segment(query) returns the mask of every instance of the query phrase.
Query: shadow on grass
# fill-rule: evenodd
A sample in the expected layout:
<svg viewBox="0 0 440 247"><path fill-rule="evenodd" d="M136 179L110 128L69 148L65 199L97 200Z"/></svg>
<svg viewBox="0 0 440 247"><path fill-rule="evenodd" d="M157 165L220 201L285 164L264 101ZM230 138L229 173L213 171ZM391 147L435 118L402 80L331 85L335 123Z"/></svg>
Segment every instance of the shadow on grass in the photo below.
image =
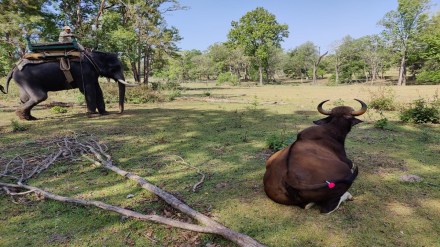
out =
<svg viewBox="0 0 440 247"><path fill-rule="evenodd" d="M426 142L419 138L421 129L417 128L400 128L391 133L372 128L354 128L347 141L348 156L360 167L360 174L351 190L356 200L342 205L341 209L328 216L321 215L314 209L307 211L297 208L275 204L264 195L262 181L266 154L265 139L271 134L284 130L288 135L295 136L299 125L310 126L312 121L321 117L316 113L298 111L291 115L276 114L263 110L234 110L149 108L151 109L129 109L122 115L114 114L96 118L88 118L83 114L71 114L66 117L58 116L34 122L26 135L6 133L1 137L9 140L0 146L6 151L1 157L13 157L20 149L12 146L29 140L67 134L72 131L93 134L101 141L108 145L115 164L128 171L133 172L181 198L192 207L214 218L235 230L249 235L270 246L312 246L349 245L353 246L435 244L435 233L440 231L438 200L440 193L425 183L409 184L398 181L400 175L408 172L417 174L430 181L439 176L440 172L435 156L439 142L435 137ZM35 202L29 207L21 205L18 210L8 206L12 202L3 195L0 200L6 216L1 216L1 222L11 225L1 235L9 234L5 242L19 247L29 242L15 238L14 231L24 226L32 230L44 223L46 236L68 236L67 243L75 245L85 238L91 245L125 244L127 232L134 232L130 238L141 245L164 245L173 240L186 242L181 230L171 232L164 227L134 222L126 223L114 214L90 208L53 202ZM158 201L156 197L136 187L134 183L83 162L78 164L58 164L30 183L64 195L78 196L102 201L148 213L167 214L171 209ZM208 176L197 194L190 190L200 178L194 169L168 158L176 154ZM201 243L213 242L226 246L230 244L218 238L202 235ZM146 229L153 232L153 237L140 233ZM433 128L432 135L439 136L439 128ZM51 239L45 236L41 243L45 244ZM134 194L133 200L126 199L128 194ZM70 229L58 226L70 223ZM36 240L27 235L29 241ZM66 243L54 242L59 245Z"/></svg>

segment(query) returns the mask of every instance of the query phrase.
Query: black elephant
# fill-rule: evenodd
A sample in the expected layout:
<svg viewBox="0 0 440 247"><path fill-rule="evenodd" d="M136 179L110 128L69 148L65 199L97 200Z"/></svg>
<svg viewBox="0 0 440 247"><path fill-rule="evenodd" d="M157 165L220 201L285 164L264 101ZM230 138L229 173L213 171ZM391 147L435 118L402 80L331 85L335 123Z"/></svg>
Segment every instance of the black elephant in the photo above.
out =
<svg viewBox="0 0 440 247"><path fill-rule="evenodd" d="M31 115L32 108L41 102L47 99L47 93L50 91L57 91L78 88L85 96L88 114L97 114L97 109L100 114L108 114L105 108L103 93L97 80L101 76L113 79L118 82L119 90L119 105L120 113L124 112L125 86L134 86L125 82L122 65L116 54L96 51L82 53L81 58L75 59L70 59L70 72L74 81L68 84L65 73L60 69L60 62L57 60L33 64L28 64L20 70L16 67L8 74L6 85L6 90L0 87L1 91L6 94L8 90L9 82L13 78L20 90L20 99L22 104L16 111L17 116L22 119L31 120L37 119Z"/></svg>

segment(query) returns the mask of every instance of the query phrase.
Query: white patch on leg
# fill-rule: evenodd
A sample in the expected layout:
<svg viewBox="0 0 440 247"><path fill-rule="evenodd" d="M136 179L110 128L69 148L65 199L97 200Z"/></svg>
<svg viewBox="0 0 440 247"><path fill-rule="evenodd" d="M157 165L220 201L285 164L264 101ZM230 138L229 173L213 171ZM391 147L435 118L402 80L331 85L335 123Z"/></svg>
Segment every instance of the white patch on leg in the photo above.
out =
<svg viewBox="0 0 440 247"><path fill-rule="evenodd" d="M351 201L353 200L353 197L347 190L346 194L348 194L348 196L346 200Z"/></svg>
<svg viewBox="0 0 440 247"><path fill-rule="evenodd" d="M314 206L316 204L313 202L310 203L305 206L305 209L307 210Z"/></svg>
<svg viewBox="0 0 440 247"><path fill-rule="evenodd" d="M351 200L353 198L351 194L349 192L345 192L340 198L338 205L331 211L325 214L329 214L333 212L338 209L340 205L342 202L347 200L347 199Z"/></svg>

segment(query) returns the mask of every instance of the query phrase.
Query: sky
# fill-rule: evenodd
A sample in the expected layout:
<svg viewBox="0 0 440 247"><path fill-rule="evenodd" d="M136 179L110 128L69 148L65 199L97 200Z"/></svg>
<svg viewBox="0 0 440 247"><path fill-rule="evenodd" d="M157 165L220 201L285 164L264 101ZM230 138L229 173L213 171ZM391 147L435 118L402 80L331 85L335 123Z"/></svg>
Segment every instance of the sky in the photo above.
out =
<svg viewBox="0 0 440 247"><path fill-rule="evenodd" d="M278 23L288 25L289 35L281 45L286 50L292 49L310 40L323 51L331 50L335 42L348 35L354 38L359 38L366 35L378 34L384 29L377 24L387 12L397 9L397 0L179 0L180 4L189 9L170 12L165 13L165 18L169 26L175 26L184 39L177 44L183 50L197 49L203 51L215 43L227 41L227 35L231 28L231 21L237 21L248 12L254 10L258 7L262 7L276 16ZM433 5L431 12L440 11L440 0L430 0Z"/></svg>

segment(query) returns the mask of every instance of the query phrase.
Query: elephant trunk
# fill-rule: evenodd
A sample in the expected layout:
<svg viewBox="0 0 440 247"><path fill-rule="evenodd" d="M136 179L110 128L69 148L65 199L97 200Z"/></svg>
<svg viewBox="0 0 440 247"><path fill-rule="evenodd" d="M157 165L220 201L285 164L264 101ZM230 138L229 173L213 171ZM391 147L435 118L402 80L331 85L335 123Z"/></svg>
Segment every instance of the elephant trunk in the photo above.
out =
<svg viewBox="0 0 440 247"><path fill-rule="evenodd" d="M120 82L120 80L118 80L119 94L119 111L120 109L119 113L123 113L124 109L125 93L126 85Z"/></svg>

